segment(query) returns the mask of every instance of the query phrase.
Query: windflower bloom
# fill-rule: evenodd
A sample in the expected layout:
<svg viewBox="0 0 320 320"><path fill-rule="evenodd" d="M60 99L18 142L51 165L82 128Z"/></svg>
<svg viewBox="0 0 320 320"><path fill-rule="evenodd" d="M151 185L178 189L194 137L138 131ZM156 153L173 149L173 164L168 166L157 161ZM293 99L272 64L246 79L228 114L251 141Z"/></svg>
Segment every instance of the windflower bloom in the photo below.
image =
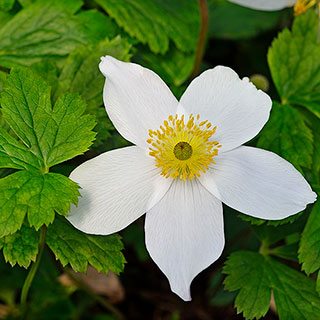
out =
<svg viewBox="0 0 320 320"><path fill-rule="evenodd" d="M103 96L108 115L120 134L135 145L104 153L82 164L73 171L70 177L82 187L78 208L73 207L68 219L77 228L86 233L106 235L118 232L146 213L145 225L146 247L152 258L169 280L172 291L186 301L190 300L190 284L195 276L219 258L224 246L224 237L222 203L251 216L266 219L283 219L304 209L307 204L315 201L316 196L302 175L288 162L272 152L241 145L257 135L268 119L272 103L268 95L255 87L247 78L241 80L233 70L227 67L219 66L204 72L192 82L178 102L164 82L153 72L136 64L122 62L107 56L102 58L100 69L106 78Z"/></svg>
<svg viewBox="0 0 320 320"><path fill-rule="evenodd" d="M317 4L318 0L229 0L230 2L244 6L249 8L258 10L271 11L280 10L285 8L294 6L294 11L296 16L297 15L301 14L306 11L313 6ZM320 3L319 5L319 11L320 9Z"/></svg>

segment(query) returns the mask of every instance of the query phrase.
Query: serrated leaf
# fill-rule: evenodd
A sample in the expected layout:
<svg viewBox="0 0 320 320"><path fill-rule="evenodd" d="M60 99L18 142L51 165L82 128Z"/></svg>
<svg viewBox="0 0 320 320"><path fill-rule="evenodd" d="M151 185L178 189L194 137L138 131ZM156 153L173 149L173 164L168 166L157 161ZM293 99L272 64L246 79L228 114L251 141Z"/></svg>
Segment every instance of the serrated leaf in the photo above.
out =
<svg viewBox="0 0 320 320"><path fill-rule="evenodd" d="M111 17L115 19L119 26L123 27L128 34L136 38L141 42L145 44L147 43L152 51L156 53L165 53L169 47L169 40L171 39L181 51L195 51L197 44L198 32L200 23L200 19L198 5L196 1L189 1L177 0L173 2L169 0L95 0Z"/></svg>
<svg viewBox="0 0 320 320"><path fill-rule="evenodd" d="M195 54L193 52L189 53L186 53L180 50L176 47L173 44L165 55L154 54L148 50L138 50L138 62L146 67L151 69L157 73L168 84L174 84L175 86L179 86L188 79L191 74L193 70Z"/></svg>
<svg viewBox="0 0 320 320"><path fill-rule="evenodd" d="M52 109L50 98L50 88L46 82L32 74L29 69L17 68L12 70L1 96L2 112L4 117L16 134L33 153L43 162L41 167L46 168L67 160L88 150L95 135L91 130L95 124L94 119L87 115L83 116L86 106L79 96L73 94L65 95L59 98Z"/></svg>
<svg viewBox="0 0 320 320"><path fill-rule="evenodd" d="M5 260L13 266L17 264L22 267L27 269L31 262L36 260L36 257L38 253L38 248L39 236L37 232L32 228L27 226L29 225L23 224L20 230L13 234L0 238L0 249L3 249L3 253Z"/></svg>
<svg viewBox="0 0 320 320"><path fill-rule="evenodd" d="M102 270L105 274L110 270L118 274L123 270L125 260L121 252L123 245L119 236L115 235L105 236L99 236L86 234L81 232L76 229L64 218L57 217L54 223L48 228L47 237L47 244L54 253L63 266L70 264L73 269L77 272L86 272L88 263L89 263L100 272Z"/></svg>
<svg viewBox="0 0 320 320"><path fill-rule="evenodd" d="M209 12L210 16L209 23L209 34L211 37L236 40L250 38L258 35L263 32L276 27L280 17L280 12L275 11L273 12L254 10L246 7L237 5L225 0L209 0Z"/></svg>
<svg viewBox="0 0 320 320"><path fill-rule="evenodd" d="M289 105L281 105L276 102L274 102L269 121L262 130L258 141L257 146L277 153L290 162L297 168L301 170L301 166L304 167L310 168L312 164L313 144L313 137L312 132L305 122L302 116L297 109L294 108Z"/></svg>
<svg viewBox="0 0 320 320"><path fill-rule="evenodd" d="M308 10L307 12L296 17L291 32L287 29L283 30L273 42L268 54L268 60L272 76L282 101L285 103L299 103L303 105L311 103L315 99L319 99L320 77L320 44L318 36L318 29L319 27L317 13L313 10ZM319 114L319 111L314 114ZM312 107L309 109L312 111Z"/></svg>
<svg viewBox="0 0 320 320"><path fill-rule="evenodd" d="M0 29L0 65L9 68L13 66L20 65L28 66L45 58L51 57L56 59L58 57L65 56L79 46L94 44L105 37L108 33L114 32L114 25L109 18L96 10L83 12L77 15L73 14L78 11L82 4L82 0L73 0L65 1L61 0L53 1L40 0L28 6L20 11Z"/></svg>
<svg viewBox="0 0 320 320"><path fill-rule="evenodd" d="M70 208L70 203L77 204L79 195L78 185L66 177L62 175L54 173L41 174L40 172L19 171L8 176L0 180L0 237L13 233L20 229L27 214L30 226L34 226L37 230L44 224L48 225L53 222L56 212L61 215L67 215Z"/></svg>
<svg viewBox="0 0 320 320"><path fill-rule="evenodd" d="M301 273L283 264L272 258L263 256L258 253L246 251L239 251L231 254L224 268L224 272L227 276L224 282L226 289L232 291L239 290L235 303L238 313L243 312L244 317L247 319L261 318L266 314L269 308L272 289L280 320L292 319L307 320L320 318L320 299L315 289L315 282Z"/></svg>
<svg viewBox="0 0 320 320"><path fill-rule="evenodd" d="M320 201L318 200L314 206L309 217L306 225L302 233L299 250L299 260L302 265L302 269L308 274L317 271L320 267Z"/></svg>

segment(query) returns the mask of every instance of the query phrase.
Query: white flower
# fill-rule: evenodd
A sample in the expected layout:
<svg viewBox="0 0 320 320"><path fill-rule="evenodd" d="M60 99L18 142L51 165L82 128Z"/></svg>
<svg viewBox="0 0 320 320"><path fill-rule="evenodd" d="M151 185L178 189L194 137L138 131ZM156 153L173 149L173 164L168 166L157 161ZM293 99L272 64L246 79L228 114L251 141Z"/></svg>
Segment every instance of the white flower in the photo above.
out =
<svg viewBox="0 0 320 320"><path fill-rule="evenodd" d="M286 7L289 7L294 6L297 0L228 0L231 2L250 8L258 10L272 11L276 10L280 10Z"/></svg>
<svg viewBox="0 0 320 320"><path fill-rule="evenodd" d="M103 96L108 115L119 132L134 145L104 153L82 164L71 173L71 179L79 183L82 189L78 208L73 207L68 218L75 227L87 233L107 235L119 231L146 213L145 228L147 248L152 258L169 279L172 291L185 300L190 300L190 283L196 275L215 261L221 255L224 245L222 202L235 209L252 216L264 219L282 219L303 210L307 204L315 201L316 196L302 175L288 162L271 152L241 145L256 136L267 121L272 103L268 95L258 89L246 78L242 79L230 68L219 66L206 71L193 80L179 103L164 82L153 72L133 63L124 63L106 55L100 64L100 69L106 78Z"/></svg>

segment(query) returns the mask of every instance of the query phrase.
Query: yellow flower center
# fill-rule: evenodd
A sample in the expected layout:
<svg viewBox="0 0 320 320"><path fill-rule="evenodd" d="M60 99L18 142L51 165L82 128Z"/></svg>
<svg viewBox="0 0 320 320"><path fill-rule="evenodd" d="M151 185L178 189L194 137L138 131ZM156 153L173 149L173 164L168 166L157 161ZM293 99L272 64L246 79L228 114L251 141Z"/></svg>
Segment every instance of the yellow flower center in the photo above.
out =
<svg viewBox="0 0 320 320"><path fill-rule="evenodd" d="M296 16L303 13L308 9L313 6L317 3L317 0L297 0L297 1L294 7L294 12Z"/></svg>
<svg viewBox="0 0 320 320"><path fill-rule="evenodd" d="M156 166L162 168L161 174L167 178L171 177L175 179L180 178L185 182L188 177L191 181L195 176L200 177L200 172L205 172L209 169L209 165L214 162L213 158L218 155L218 150L221 146L218 141L213 141L212 137L216 130L207 120L199 122L201 116L197 115L195 119L195 117L191 114L185 124L184 115L179 118L176 114L174 118L171 114L164 122L157 131L149 130L150 138L146 141L150 144L149 151L149 155L155 158L156 162Z"/></svg>

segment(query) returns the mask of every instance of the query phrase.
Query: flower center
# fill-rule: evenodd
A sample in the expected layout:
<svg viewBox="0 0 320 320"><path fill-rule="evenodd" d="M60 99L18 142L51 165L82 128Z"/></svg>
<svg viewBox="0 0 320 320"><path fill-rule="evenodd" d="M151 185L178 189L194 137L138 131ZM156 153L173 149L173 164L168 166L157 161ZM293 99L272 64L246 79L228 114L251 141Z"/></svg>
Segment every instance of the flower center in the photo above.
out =
<svg viewBox="0 0 320 320"><path fill-rule="evenodd" d="M213 140L212 137L217 129L206 120L200 122L200 116L198 115L195 117L191 114L185 123L184 114L179 119L177 114L173 117L171 114L163 123L157 131L149 130L150 138L146 141L150 144L149 151L149 155L155 158L156 162L156 166L162 169L161 174L167 178L171 177L175 179L179 178L185 182L188 177L191 181L195 176L200 177L200 173L208 170L210 164L215 163L213 158L218 155L218 150L221 146L218 142Z"/></svg>
<svg viewBox="0 0 320 320"><path fill-rule="evenodd" d="M175 156L178 160L189 160L192 155L192 146L187 142L182 141L182 142L177 143L174 147L173 152Z"/></svg>

